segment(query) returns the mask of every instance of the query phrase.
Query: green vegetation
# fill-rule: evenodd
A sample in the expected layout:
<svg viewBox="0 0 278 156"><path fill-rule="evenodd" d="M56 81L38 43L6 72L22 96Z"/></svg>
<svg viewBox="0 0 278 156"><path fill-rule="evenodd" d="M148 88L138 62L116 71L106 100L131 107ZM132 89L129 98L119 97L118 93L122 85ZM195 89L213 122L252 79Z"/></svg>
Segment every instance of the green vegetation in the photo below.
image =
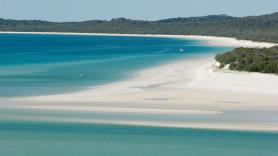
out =
<svg viewBox="0 0 278 156"><path fill-rule="evenodd" d="M180 18L176 18L154 21L128 20L130 19L121 18L113 19L109 21L101 20L96 20L80 22L57 22L21 20L14 20L0 19L0 31L8 31L43 32L69 32L92 33L98 33L141 34L168 34L191 35L207 35L216 36L235 37L239 39L245 39L257 41L275 42L278 43L278 13L274 13L270 15L242 17L232 17L224 15L216 15L200 17Z"/></svg>
<svg viewBox="0 0 278 156"><path fill-rule="evenodd" d="M237 48L230 52L225 53L216 55L215 59L221 64L220 67L222 68L228 65L231 70L235 70L246 71L255 72L270 73L274 73L278 74L278 46L274 46L276 47L268 48L264 48L260 49L256 48Z"/></svg>

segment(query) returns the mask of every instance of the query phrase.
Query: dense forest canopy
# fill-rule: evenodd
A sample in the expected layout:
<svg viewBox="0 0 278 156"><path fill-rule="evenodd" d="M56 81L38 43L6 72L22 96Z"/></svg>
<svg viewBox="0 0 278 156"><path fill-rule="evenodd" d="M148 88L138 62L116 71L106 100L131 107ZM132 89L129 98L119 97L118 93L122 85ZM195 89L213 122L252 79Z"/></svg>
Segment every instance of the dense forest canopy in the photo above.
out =
<svg viewBox="0 0 278 156"><path fill-rule="evenodd" d="M229 65L229 69L234 70L246 71L255 72L270 73L274 73L278 74L278 46L274 46L276 47L268 48L261 48L263 49L255 48L237 48L230 52L219 54L215 57L217 61L221 63L220 68L227 66L225 65Z"/></svg>
<svg viewBox="0 0 278 156"><path fill-rule="evenodd" d="M233 17L225 15L215 15L200 17L180 18L176 18L154 21L130 20L131 19L119 18L113 19L109 21L101 20L95 20L79 22L53 22L34 20L20 20L0 19L0 31L10 31L33 32L68 32L91 33L108 33L131 34L168 34L191 35L207 35L216 36L235 37L239 39L245 39L259 41L274 42L278 43L278 13L274 13L272 14L259 16L237 17Z"/></svg>

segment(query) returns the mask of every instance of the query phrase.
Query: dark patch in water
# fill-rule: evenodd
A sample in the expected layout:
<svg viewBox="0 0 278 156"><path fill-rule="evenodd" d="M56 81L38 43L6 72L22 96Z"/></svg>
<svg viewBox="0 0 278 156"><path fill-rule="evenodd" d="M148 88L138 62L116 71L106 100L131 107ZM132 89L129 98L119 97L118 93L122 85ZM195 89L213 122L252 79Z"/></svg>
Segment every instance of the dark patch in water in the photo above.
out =
<svg viewBox="0 0 278 156"><path fill-rule="evenodd" d="M238 104L242 102L237 101L215 101L213 102L220 103L233 104Z"/></svg>
<svg viewBox="0 0 278 156"><path fill-rule="evenodd" d="M169 98L146 98L143 100L156 101L169 101Z"/></svg>

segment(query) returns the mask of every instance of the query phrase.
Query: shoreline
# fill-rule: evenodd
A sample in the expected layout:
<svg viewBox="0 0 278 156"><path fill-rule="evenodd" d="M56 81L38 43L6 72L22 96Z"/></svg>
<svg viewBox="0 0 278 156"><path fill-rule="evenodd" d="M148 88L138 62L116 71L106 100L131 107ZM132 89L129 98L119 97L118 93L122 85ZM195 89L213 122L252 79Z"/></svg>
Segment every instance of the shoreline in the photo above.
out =
<svg viewBox="0 0 278 156"><path fill-rule="evenodd" d="M73 118L54 118L54 121L60 120L69 122L100 123L110 124L115 123L122 125L152 126L190 128L207 128L216 129L262 131L278 131L277 117L278 109L277 101L278 89L278 85L272 85L273 81L278 81L278 77L274 77L269 81L269 85L257 85L272 76L257 73L249 75L248 79L243 79L247 73L230 73L233 75L224 76L226 72L216 70L210 65L213 64L212 56L204 57L191 60L177 62L145 70L138 74L136 78L120 82L105 85L74 93L55 95L30 97L14 99L11 101L17 103L13 106L22 109L37 110L46 112L57 111L65 112L69 114L74 113L106 114L108 116L112 115L123 114L118 119L114 120L112 116L110 119L99 117L79 119ZM172 117L181 117L185 121L172 121L162 120L167 116ZM127 120L126 115L139 116L133 120ZM274 88L276 92L264 92L269 90L269 86ZM249 90L242 90L242 88L250 87L249 85L255 86ZM245 86L251 77L254 81L250 84ZM140 116L151 116L147 119ZM263 75L263 79L257 78ZM151 118L158 118L158 121ZM200 76L200 70L202 71Z"/></svg>
<svg viewBox="0 0 278 156"><path fill-rule="evenodd" d="M62 32L18 32L0 31L0 34L27 34L48 35L74 35L95 36L117 36L138 37L153 37L166 38L170 38L187 39L204 41L207 45L212 46L234 47L238 47L259 48L264 48L264 47L268 48L273 46L278 45L278 43L260 42L253 41L249 40L240 40L235 38L227 37L210 36L194 35L172 35L152 34L123 34L103 33L82 33Z"/></svg>
<svg viewBox="0 0 278 156"><path fill-rule="evenodd" d="M68 113L75 112L86 112L95 113L100 112L110 114L132 114L136 116L141 114L150 115L156 117L168 115L180 115L184 118L184 122L153 121L139 118L135 121L127 121L123 119L118 121L99 118L94 120L103 122L133 125L155 125L176 127L228 129L236 130L240 129L249 130L253 130L278 131L277 117L274 115L278 113L278 105L276 105L278 92L278 85L274 84L278 81L278 77L266 74L234 72L228 73L222 70L215 70L212 65L215 64L214 56L209 55L192 59L187 59L143 70L137 73L134 78L110 84L94 87L90 89L74 93L56 95L14 98L8 100L17 108L48 111L63 111ZM213 37L205 36L161 35L127 35L121 34L120 36L165 37L201 40L205 41L206 44L214 46L228 46L263 47L274 46L270 43L262 43L238 40L231 38ZM42 33L44 34L85 35L77 33ZM119 34L84 34L88 35L119 36ZM88 118L77 122L92 122L93 120ZM210 119L199 122L200 116ZM70 121L78 120L69 118ZM274 111L273 115L268 112Z"/></svg>
<svg viewBox="0 0 278 156"><path fill-rule="evenodd" d="M167 63L162 65L158 65L153 67L141 70L135 73L128 79L116 82L95 86L93 86L88 89L76 92L60 94L52 95L33 96L21 97L16 97L12 99L22 99L26 100L39 99L43 98L45 100L52 98L56 99L57 95L57 100L61 99L62 103L69 100L65 97L82 96L87 94L91 94L93 92L95 96L100 96L107 95L128 93L144 91L146 88L154 86L166 84L172 82L180 81L186 79L185 83L189 84L193 82L195 75L188 75L189 73L193 73L197 68L192 69L196 65L200 65L202 62L202 67L206 66L208 61L211 62L213 55L204 55L206 56L193 57L176 61L171 61L171 63ZM83 101L80 99L75 99L78 101ZM63 96L63 99L59 98L59 97ZM86 102L88 100L82 99ZM88 101L92 101L89 98Z"/></svg>

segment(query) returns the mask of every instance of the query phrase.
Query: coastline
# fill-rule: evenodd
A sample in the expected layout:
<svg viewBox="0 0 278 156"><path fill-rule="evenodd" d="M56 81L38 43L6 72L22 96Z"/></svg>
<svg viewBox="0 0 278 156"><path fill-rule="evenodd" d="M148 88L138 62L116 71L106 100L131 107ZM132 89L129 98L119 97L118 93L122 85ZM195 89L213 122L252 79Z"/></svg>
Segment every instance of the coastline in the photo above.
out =
<svg viewBox="0 0 278 156"><path fill-rule="evenodd" d="M186 118L183 122L155 121L138 119L133 121L117 120L85 119L77 122L108 123L113 123L133 125L197 128L213 128L217 129L248 130L278 131L277 117L275 115L278 110L278 105L276 105L278 92L278 85L274 84L278 81L278 77L272 75L255 73L229 72L215 69L213 65L215 62L212 55L187 60L182 60L168 64L144 70L136 74L135 78L124 81L114 83L96 87L75 93L56 95L29 97L10 99L15 107L24 109L43 110L47 111L58 110L68 112L89 112L94 113L98 112L107 113L118 113L138 115L145 114L154 116L165 115L180 115ZM30 33L33 34L51 34L74 35L131 36L154 37L167 37L188 39L201 40L207 44L212 46L247 47L269 47L275 45L271 43L262 43L222 37L200 36L166 35L150 35L110 34L91 34L69 33ZM199 116L210 118L210 120L202 121L197 120ZM258 118L254 118L259 111L261 113ZM274 110L274 113L269 114L267 113ZM234 112L231 116L230 112ZM236 118L240 116L243 118ZM73 121L76 119L69 119Z"/></svg>
<svg viewBox="0 0 278 156"><path fill-rule="evenodd" d="M235 38L225 37L211 36L191 35L172 35L152 34L119 34L99 33L79 33L59 32L18 32L0 31L0 34L28 34L49 35L76 35L97 36L117 36L138 37L147 37L172 38L187 39L204 41L207 45L213 46L234 47L239 47L260 48L267 47L265 48L271 47L275 45L278 45L278 43L258 42L247 40L239 40Z"/></svg>

